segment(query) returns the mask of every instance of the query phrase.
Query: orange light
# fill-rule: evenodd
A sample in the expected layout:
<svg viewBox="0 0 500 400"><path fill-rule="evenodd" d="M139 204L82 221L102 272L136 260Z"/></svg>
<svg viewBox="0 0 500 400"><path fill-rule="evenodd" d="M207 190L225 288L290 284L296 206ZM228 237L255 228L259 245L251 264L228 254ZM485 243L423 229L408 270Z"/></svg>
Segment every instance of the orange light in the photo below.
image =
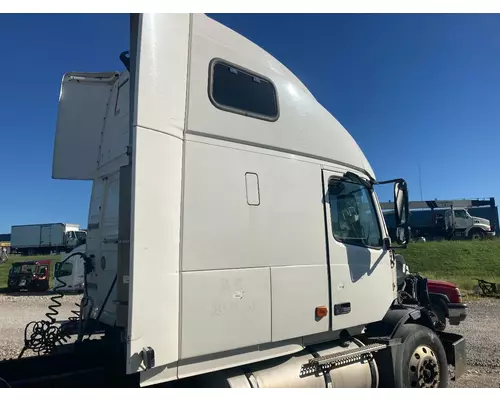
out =
<svg viewBox="0 0 500 400"><path fill-rule="evenodd" d="M316 306L315 313L316 317L319 318L326 317L328 314L328 308L325 306L318 306L317 308Z"/></svg>

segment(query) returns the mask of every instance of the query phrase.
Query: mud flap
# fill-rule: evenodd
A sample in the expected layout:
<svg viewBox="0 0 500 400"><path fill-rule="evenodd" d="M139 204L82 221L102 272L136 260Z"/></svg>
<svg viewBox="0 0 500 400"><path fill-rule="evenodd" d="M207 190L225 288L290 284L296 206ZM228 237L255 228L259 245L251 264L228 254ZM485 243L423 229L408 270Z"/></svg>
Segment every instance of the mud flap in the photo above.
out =
<svg viewBox="0 0 500 400"><path fill-rule="evenodd" d="M455 381L461 377L466 371L466 345L465 338L460 335L447 332L437 332L444 347L447 359L448 364L454 366L454 375L452 379Z"/></svg>

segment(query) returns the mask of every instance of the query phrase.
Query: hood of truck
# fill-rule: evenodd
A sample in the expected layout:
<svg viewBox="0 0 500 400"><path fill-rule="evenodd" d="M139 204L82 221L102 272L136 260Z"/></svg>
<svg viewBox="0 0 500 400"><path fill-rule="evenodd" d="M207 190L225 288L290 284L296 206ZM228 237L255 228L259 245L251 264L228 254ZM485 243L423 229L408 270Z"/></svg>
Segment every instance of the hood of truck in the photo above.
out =
<svg viewBox="0 0 500 400"><path fill-rule="evenodd" d="M442 288L453 289L457 287L456 285L450 282L437 280L428 279L427 282L427 284L429 289L432 287L438 287Z"/></svg>
<svg viewBox="0 0 500 400"><path fill-rule="evenodd" d="M486 219L477 217L472 217L474 225L486 225L489 229L490 223L490 221Z"/></svg>

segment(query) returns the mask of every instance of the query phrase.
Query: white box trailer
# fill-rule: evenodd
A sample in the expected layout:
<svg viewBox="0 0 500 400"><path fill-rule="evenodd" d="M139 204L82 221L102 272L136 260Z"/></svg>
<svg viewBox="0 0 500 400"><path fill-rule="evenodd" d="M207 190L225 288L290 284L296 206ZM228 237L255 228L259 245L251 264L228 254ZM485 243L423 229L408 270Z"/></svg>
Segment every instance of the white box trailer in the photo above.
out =
<svg viewBox="0 0 500 400"><path fill-rule="evenodd" d="M80 230L80 224L64 223L49 223L47 224L36 224L12 226L11 231L11 251L26 255L39 254L48 254L52 252L69 251L73 248L78 241L82 241L85 233Z"/></svg>

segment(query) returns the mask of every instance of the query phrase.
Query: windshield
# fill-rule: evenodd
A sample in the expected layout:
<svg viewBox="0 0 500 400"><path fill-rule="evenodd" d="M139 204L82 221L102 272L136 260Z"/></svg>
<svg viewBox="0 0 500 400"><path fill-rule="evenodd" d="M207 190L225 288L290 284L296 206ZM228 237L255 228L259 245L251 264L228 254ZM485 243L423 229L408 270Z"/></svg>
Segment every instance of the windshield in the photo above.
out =
<svg viewBox="0 0 500 400"><path fill-rule="evenodd" d="M16 274L23 272L21 273L34 273L36 265L22 264L15 264L12 266L11 273Z"/></svg>
<svg viewBox="0 0 500 400"><path fill-rule="evenodd" d="M72 274L73 264L69 262L67 262L61 265L57 265L57 266L54 273L56 277L60 277L69 276Z"/></svg>
<svg viewBox="0 0 500 400"><path fill-rule="evenodd" d="M86 236L86 232L78 231L76 231L75 234L76 234L76 238L79 240L85 240Z"/></svg>

